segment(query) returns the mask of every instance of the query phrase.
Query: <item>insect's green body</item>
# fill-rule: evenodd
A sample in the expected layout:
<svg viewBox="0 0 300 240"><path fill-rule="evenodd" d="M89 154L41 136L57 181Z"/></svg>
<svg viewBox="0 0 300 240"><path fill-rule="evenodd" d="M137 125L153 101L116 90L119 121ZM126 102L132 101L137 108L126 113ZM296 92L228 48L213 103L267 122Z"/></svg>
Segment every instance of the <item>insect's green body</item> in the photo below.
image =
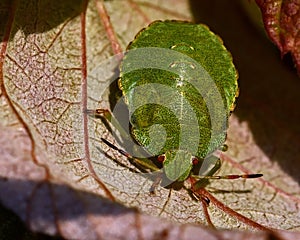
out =
<svg viewBox="0 0 300 240"><path fill-rule="evenodd" d="M220 148L225 143L228 118L234 107L234 103L238 92L237 73L233 64L230 53L223 46L221 40L203 25L177 21L158 21L153 23L147 28L138 33L134 41L128 46L128 50L143 48L160 48L177 51L187 57L178 56L174 58L164 51L159 57L151 55L151 51L142 56L139 54L134 57L129 54L125 56L121 66L121 70L119 84L129 108L131 115L132 134L136 141L146 149L152 155L164 155L166 159L163 163L166 176L171 180L183 181L188 177L193 167L192 160L194 156L201 160L211 153ZM153 67L138 69L138 66L151 66L168 62L169 71ZM216 94L221 96L222 103L209 109L206 99L210 99L212 103L217 102ZM206 72L203 76L195 73L195 63L199 64ZM213 79L216 89L208 87L206 77ZM212 131L212 114L221 120L215 123L213 136ZM139 86L147 86L145 91L136 91ZM162 126L165 130L159 127L155 128L150 126ZM205 89L199 92L199 86ZM153 137L158 141L152 142ZM127 71L130 67L133 71Z"/></svg>

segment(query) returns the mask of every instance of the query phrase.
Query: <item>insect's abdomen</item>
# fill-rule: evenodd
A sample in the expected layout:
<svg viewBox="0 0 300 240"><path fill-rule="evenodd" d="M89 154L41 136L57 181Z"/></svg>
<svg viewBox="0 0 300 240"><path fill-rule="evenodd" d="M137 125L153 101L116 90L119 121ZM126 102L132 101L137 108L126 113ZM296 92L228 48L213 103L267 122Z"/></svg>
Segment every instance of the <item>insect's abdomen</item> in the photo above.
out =
<svg viewBox="0 0 300 240"><path fill-rule="evenodd" d="M183 149L203 158L210 152L214 151L224 143L226 135L227 119L233 107L237 91L236 72L233 64L227 63L230 55L220 43L219 38L212 34L205 26L172 21L156 22L140 32L129 46L128 50L136 49L136 53L131 50L125 57L121 66L120 86L127 102L131 114L132 133L136 140L154 155L159 155L171 149ZM221 53L213 54L211 41L217 41ZM222 75L222 68L227 74Z"/></svg>

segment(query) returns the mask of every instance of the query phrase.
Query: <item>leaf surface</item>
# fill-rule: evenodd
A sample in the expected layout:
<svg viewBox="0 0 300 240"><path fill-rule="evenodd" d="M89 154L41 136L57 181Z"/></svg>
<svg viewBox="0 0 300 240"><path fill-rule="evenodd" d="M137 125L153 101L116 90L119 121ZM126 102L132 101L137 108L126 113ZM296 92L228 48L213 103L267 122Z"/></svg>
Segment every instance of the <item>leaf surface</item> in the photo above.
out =
<svg viewBox="0 0 300 240"><path fill-rule="evenodd" d="M273 0L269 1L263 0L255 0L261 10L266 31L271 39L277 46L280 49L282 56L289 52L290 52L294 60L298 73L300 72L300 36L299 32L300 26L300 0L291 0L287 1L279 0Z"/></svg>

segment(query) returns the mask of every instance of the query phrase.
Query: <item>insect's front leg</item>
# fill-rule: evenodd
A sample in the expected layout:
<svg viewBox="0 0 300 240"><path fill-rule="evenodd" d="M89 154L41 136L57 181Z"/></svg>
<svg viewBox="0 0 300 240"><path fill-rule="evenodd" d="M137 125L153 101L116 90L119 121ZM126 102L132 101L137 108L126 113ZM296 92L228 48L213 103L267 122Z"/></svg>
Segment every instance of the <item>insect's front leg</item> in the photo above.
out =
<svg viewBox="0 0 300 240"><path fill-rule="evenodd" d="M212 155L205 161L215 162L214 166L206 173L205 172L205 176L193 176L197 179L198 177L199 179L194 185L195 189L199 189L199 188L203 187L208 184L208 180L221 168L221 161L219 157ZM224 143L220 150L223 152L226 152L228 148L229 147L225 144Z"/></svg>
<svg viewBox="0 0 300 240"><path fill-rule="evenodd" d="M158 187L162 180L162 173L161 173L157 175L149 190L150 194L154 195L155 193L156 188Z"/></svg>
<svg viewBox="0 0 300 240"><path fill-rule="evenodd" d="M203 187L208 184L208 182L209 178L215 174L221 167L221 160L217 157L213 155L208 158L210 159L206 159L206 161L215 162L214 166L206 173L205 172L205 176L191 176L197 179L199 178L200 179L193 184L193 188L196 190Z"/></svg>

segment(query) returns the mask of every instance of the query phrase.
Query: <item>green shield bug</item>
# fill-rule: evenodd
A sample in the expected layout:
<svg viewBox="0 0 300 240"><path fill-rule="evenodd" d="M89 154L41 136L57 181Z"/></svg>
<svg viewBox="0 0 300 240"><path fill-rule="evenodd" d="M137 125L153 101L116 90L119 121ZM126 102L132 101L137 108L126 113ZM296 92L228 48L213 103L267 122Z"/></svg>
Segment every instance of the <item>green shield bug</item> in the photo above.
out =
<svg viewBox="0 0 300 240"><path fill-rule="evenodd" d="M124 151L102 138L104 143L127 157L141 168L159 172L159 179L153 183L152 192L161 179L166 180L166 185L176 181L182 182L191 177L196 179L193 189L201 188L203 179L217 179L254 178L262 176L262 174L228 175L224 176L213 176L220 167L220 160L213 154L217 150L222 150L226 139L228 119L235 106L235 100L238 94L237 72L232 62L232 57L223 45L219 37L214 34L204 25L180 21L155 21L146 28L140 31L129 45L120 67L119 86L123 94L125 102L128 106L130 116L131 134L135 141L155 159L155 161L135 156ZM99 109L89 112L110 118L111 114L106 110ZM201 170L202 165L205 160L213 164L209 170Z"/></svg>

